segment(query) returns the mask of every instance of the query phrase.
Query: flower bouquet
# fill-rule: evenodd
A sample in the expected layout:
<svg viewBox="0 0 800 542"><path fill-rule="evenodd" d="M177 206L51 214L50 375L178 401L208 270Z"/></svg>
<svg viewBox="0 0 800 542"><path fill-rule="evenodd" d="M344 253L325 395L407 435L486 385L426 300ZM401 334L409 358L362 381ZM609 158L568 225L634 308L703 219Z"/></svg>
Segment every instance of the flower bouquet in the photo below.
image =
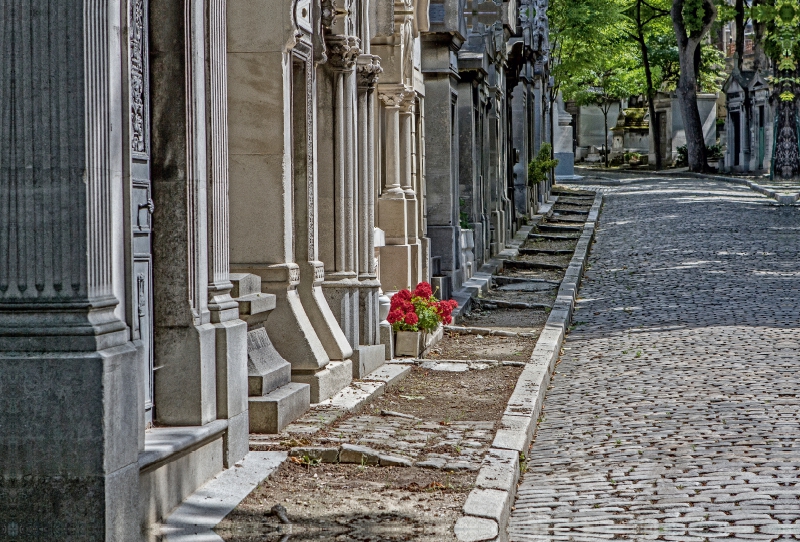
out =
<svg viewBox="0 0 800 542"><path fill-rule="evenodd" d="M447 324L452 323L452 311L459 305L453 300L439 300L435 297L430 284L426 282L420 282L413 291L406 289L400 291L392 297L389 315L387 319L396 333L395 350L395 355L402 355L419 356L423 339L433 336L442 323ZM427 348L429 340L424 340Z"/></svg>

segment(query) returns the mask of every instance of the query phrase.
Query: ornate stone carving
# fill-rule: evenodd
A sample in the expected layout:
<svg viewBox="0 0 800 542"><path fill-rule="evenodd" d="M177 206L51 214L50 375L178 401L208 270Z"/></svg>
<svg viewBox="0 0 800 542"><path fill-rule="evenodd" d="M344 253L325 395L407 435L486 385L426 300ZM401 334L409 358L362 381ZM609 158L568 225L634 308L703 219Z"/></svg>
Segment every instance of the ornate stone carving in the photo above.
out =
<svg viewBox="0 0 800 542"><path fill-rule="evenodd" d="M780 126L776 140L775 160L774 171L784 179L790 179L796 177L800 172L800 153L798 146L796 112L796 106L794 102L790 102L778 101L777 113L780 120Z"/></svg>
<svg viewBox="0 0 800 542"><path fill-rule="evenodd" d="M327 39L328 51L328 62L332 67L342 70L351 70L361 52L360 45L360 39L354 36L336 36Z"/></svg>
<svg viewBox="0 0 800 542"><path fill-rule="evenodd" d="M380 64L380 59L378 56L370 55L360 55L357 62L358 86L361 89L374 90L380 74L383 70Z"/></svg>
<svg viewBox="0 0 800 542"><path fill-rule="evenodd" d="M130 22L130 82L131 148L133 152L144 154L148 152L147 144L146 91L146 79L147 75L146 68L147 50L146 27L146 9L145 0L131 0Z"/></svg>
<svg viewBox="0 0 800 542"><path fill-rule="evenodd" d="M405 86L400 85L398 86L379 87L378 97L386 107L401 107L410 92Z"/></svg>
<svg viewBox="0 0 800 542"><path fill-rule="evenodd" d="M312 66L310 61L306 61L304 66L306 78L306 86L305 90L306 102L306 162L307 204L308 226L308 260L315 259L317 255L316 245L315 200L314 163L314 134L315 132L313 123L314 113L314 96L313 75Z"/></svg>
<svg viewBox="0 0 800 542"><path fill-rule="evenodd" d="M545 63L548 61L550 49L549 38L549 23L547 15L548 0L534 0L533 5L535 12L532 31L532 48L541 54Z"/></svg>

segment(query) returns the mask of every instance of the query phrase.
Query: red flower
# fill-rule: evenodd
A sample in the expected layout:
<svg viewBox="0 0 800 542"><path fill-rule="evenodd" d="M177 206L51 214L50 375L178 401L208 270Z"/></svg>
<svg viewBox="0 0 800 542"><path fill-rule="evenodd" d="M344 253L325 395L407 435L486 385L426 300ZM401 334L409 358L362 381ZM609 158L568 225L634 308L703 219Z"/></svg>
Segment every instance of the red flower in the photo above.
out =
<svg viewBox="0 0 800 542"><path fill-rule="evenodd" d="M419 321L418 317L415 313L411 312L405 315L405 323L409 325L413 325L417 324Z"/></svg>
<svg viewBox="0 0 800 542"><path fill-rule="evenodd" d="M392 310L399 309L409 302L410 302L412 296L411 292L407 289L398 292L392 296L391 301L390 309ZM406 309L402 312L408 312Z"/></svg>
<svg viewBox="0 0 800 542"><path fill-rule="evenodd" d="M426 282L420 282L416 287L413 293L414 297L421 297L426 299L432 296L433 294L432 288L430 284Z"/></svg>
<svg viewBox="0 0 800 542"><path fill-rule="evenodd" d="M398 310L394 310L389 313L387 317L387 321L392 324L403 321L405 315L402 311Z"/></svg>

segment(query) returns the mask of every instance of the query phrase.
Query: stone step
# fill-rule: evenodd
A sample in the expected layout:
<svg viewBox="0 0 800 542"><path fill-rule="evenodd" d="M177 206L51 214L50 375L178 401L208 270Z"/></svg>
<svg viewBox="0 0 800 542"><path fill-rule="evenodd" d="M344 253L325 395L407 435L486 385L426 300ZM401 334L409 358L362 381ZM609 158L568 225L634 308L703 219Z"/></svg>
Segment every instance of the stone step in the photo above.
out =
<svg viewBox="0 0 800 542"><path fill-rule="evenodd" d="M254 293L236 298L239 304L239 311L240 315L245 316L260 314L274 309L276 305L276 296L272 294L260 293Z"/></svg>
<svg viewBox="0 0 800 542"><path fill-rule="evenodd" d="M583 231L583 226L561 225L553 225L544 224L537 226L539 232L544 233L575 232L579 232Z"/></svg>
<svg viewBox="0 0 800 542"><path fill-rule="evenodd" d="M250 433L279 433L289 424L304 414L310 407L310 385L291 382L263 396L257 397L249 397L249 427Z"/></svg>
<svg viewBox="0 0 800 542"><path fill-rule="evenodd" d="M291 365L287 362L283 360L272 360L260 366L262 373L254 373L248 374L248 395L251 397L263 396L291 382Z"/></svg>
<svg viewBox="0 0 800 542"><path fill-rule="evenodd" d="M234 288L231 291L231 297L236 298L247 296L252 294L261 293L261 280L259 276L253 274L243 273L230 273L229 276Z"/></svg>
<svg viewBox="0 0 800 542"><path fill-rule="evenodd" d="M567 269L567 265L545 263L531 262L526 261L504 260L504 268L511 269L533 269L556 270L562 270Z"/></svg>

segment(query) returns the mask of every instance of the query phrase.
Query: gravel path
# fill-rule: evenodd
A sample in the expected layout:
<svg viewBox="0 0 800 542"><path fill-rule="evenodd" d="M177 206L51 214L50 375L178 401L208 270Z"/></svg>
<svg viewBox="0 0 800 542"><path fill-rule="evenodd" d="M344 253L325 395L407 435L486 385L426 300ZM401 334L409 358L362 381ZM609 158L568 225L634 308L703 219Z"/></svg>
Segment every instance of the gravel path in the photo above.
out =
<svg viewBox="0 0 800 542"><path fill-rule="evenodd" d="M783 540L800 538L800 333L800 207L783 207L747 189L717 182L659 178L618 186L602 186L606 199L572 331L545 402L545 410L518 493L509 528L510 540Z"/></svg>

